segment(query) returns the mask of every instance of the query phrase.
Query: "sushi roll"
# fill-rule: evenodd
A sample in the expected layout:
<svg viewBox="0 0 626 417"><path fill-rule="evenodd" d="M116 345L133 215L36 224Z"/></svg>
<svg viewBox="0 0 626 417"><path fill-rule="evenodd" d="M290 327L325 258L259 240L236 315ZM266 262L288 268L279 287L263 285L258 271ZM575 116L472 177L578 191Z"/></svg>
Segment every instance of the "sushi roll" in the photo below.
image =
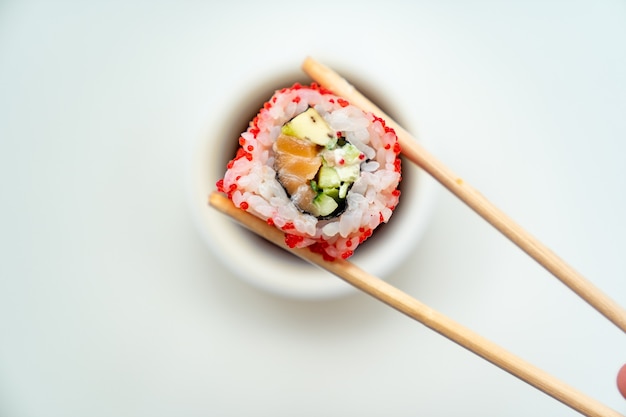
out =
<svg viewBox="0 0 626 417"><path fill-rule="evenodd" d="M218 191L225 193L236 206L251 213L284 232L286 245L293 248L307 248L323 255L326 260L351 257L357 247L370 237L378 226L388 221L399 202L401 174L400 147L395 133L380 117L363 111L342 98L316 84L307 86L296 84L275 92L241 135L236 155L227 165L224 176L216 184Z"/></svg>

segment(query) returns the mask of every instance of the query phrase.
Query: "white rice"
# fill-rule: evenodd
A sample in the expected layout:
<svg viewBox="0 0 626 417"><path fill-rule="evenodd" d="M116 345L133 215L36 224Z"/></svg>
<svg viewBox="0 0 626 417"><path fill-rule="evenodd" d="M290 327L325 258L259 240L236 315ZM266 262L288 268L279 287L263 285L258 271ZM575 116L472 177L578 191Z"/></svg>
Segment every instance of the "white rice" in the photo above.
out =
<svg viewBox="0 0 626 417"><path fill-rule="evenodd" d="M398 186L401 178L397 138L393 130L385 127L384 122L369 113L364 112L327 91L316 86L306 87L297 85L275 93L240 138L240 153L229 165L222 182L218 182L218 189L228 194L236 206L244 209L280 228L286 233L288 244L293 247L309 247L316 252L320 252L328 259L350 257L358 245L370 236L375 228L388 221L399 200ZM347 194L346 208L338 217L322 220L300 210L293 204L277 179L273 168L274 156L272 145L280 133L282 125L309 107L314 107L332 129L339 132L365 155L360 176Z"/></svg>

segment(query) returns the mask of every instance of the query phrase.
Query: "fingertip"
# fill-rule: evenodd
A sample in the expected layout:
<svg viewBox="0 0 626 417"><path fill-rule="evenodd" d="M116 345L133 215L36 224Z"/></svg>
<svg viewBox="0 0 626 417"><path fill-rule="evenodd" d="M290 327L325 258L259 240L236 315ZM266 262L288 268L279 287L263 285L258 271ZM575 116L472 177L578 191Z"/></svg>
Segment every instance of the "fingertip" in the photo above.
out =
<svg viewBox="0 0 626 417"><path fill-rule="evenodd" d="M618 372L617 379L617 385L618 389L622 396L626 399L626 364L624 364Z"/></svg>

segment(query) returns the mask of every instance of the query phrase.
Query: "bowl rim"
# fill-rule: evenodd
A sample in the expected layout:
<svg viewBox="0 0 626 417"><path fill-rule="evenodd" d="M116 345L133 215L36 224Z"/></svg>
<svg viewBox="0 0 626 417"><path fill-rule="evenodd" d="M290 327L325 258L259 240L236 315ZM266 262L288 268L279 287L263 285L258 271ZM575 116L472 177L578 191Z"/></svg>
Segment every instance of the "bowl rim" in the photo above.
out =
<svg viewBox="0 0 626 417"><path fill-rule="evenodd" d="M215 135L215 120L232 120L232 115L241 105L237 95L231 95L229 99L225 99L219 109L214 106L201 131L192 143L187 182L189 204L195 226L212 253L234 275L256 288L284 297L317 300L335 298L355 293L356 289L328 272L299 259L276 247L272 247L269 254L266 248L260 248L260 239L208 205L208 196L215 188L215 184L226 169L223 154L225 145L218 142L221 135ZM404 159L402 167L402 185L410 184L410 188L403 188L398 207L382 232L376 233L356 250L350 261L372 274L384 279L406 261L421 239L429 222L435 199L433 180L426 172ZM246 262L237 262L243 252L246 256ZM246 96L244 87L240 85L242 97ZM216 145L223 152L215 152Z"/></svg>

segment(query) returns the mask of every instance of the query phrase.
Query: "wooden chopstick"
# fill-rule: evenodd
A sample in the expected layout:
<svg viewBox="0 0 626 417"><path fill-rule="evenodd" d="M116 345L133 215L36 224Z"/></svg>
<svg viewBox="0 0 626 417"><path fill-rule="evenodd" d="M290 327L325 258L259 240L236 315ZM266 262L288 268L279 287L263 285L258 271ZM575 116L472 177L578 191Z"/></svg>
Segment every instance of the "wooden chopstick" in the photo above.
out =
<svg viewBox="0 0 626 417"><path fill-rule="evenodd" d="M528 363L495 344L448 318L386 282L368 273L346 260L325 261L322 256L307 249L289 248L285 243L285 237L283 232L251 214L238 208L225 196L214 191L209 197L209 204L218 210L232 218L253 232L295 255L336 275L355 287L421 323L465 348L584 415L596 417L619 417L621 414L559 380L542 370Z"/></svg>
<svg viewBox="0 0 626 417"><path fill-rule="evenodd" d="M602 292L549 249L520 226L431 154L422 146L404 129L358 91L336 72L307 56L301 67L314 81L350 102L363 110L371 112L384 119L387 125L395 129L404 156L428 173L540 264L583 299L626 333L626 310Z"/></svg>

